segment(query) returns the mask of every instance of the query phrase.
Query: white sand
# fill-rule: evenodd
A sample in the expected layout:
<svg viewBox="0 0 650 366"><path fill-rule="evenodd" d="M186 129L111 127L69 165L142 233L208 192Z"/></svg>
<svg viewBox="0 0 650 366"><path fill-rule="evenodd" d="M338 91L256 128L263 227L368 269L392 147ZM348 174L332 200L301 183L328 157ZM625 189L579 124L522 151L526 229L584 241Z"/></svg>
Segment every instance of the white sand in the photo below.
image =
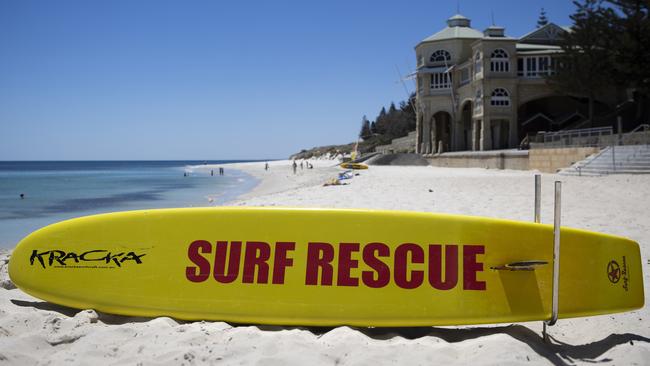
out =
<svg viewBox="0 0 650 366"><path fill-rule="evenodd" d="M454 328L356 329L345 327L330 329L312 329L253 326L233 326L220 322L183 323L168 318L146 319L122 317L64 308L40 301L18 290L0 288L0 364L216 364L399 364L516 364L523 363L563 365L600 363L623 365L650 365L650 314L647 306L636 312L559 321L550 331L553 341L548 345L540 339L541 323ZM289 161L271 162L271 171L264 171L264 162L232 165L262 179L262 183L251 193L231 204L240 205L379 208L456 213L531 221L533 213L533 172L433 168L429 167L373 167L350 180L348 185L323 187L322 183L339 172L332 161L314 161L314 170L300 169L293 175ZM650 291L650 176L566 177L544 174L543 179L542 222L552 223L553 180L563 180L563 225L626 236L640 242L643 261L646 299ZM6 273L6 254L0 260L0 284L10 288Z"/></svg>

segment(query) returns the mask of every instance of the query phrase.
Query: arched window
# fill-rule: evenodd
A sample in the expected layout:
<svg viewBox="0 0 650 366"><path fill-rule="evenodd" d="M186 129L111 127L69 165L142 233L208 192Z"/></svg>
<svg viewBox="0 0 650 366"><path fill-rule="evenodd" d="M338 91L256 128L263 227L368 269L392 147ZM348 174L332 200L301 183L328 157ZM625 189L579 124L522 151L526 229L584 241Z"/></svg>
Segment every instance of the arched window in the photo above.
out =
<svg viewBox="0 0 650 366"><path fill-rule="evenodd" d="M510 63L509 61L509 57L506 51L502 49L496 49L491 53L490 68L491 72L509 72L509 67Z"/></svg>
<svg viewBox="0 0 650 366"><path fill-rule="evenodd" d="M430 60L431 63L440 63L445 64L451 61L451 56L449 52L444 50L437 50L431 55Z"/></svg>
<svg viewBox="0 0 650 366"><path fill-rule="evenodd" d="M510 106L510 98L509 94L507 90L502 88L498 88L494 89L491 95L491 105L494 106Z"/></svg>
<svg viewBox="0 0 650 366"><path fill-rule="evenodd" d="M475 62L474 69L476 75L482 71L482 57L481 52L477 52L474 57Z"/></svg>

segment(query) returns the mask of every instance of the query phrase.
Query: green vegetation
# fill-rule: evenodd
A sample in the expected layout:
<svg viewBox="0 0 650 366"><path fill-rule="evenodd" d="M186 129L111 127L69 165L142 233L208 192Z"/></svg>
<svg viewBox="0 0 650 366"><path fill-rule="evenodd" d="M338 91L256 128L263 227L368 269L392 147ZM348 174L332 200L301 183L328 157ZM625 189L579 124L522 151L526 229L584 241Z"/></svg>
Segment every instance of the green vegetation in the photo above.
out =
<svg viewBox="0 0 650 366"><path fill-rule="evenodd" d="M548 24L549 22L545 12L544 8L541 8L541 10L539 18L537 22L537 27L539 28L544 26Z"/></svg>
<svg viewBox="0 0 650 366"><path fill-rule="evenodd" d="M376 146L390 144L391 140L397 138L405 136L416 128L416 115L414 107L415 101L415 92L409 96L409 101L401 101L399 109L392 102L387 112L383 107L374 121L369 121L364 115L362 121L361 130L359 135L362 140L359 144L359 152L366 152L373 151Z"/></svg>
<svg viewBox="0 0 650 366"><path fill-rule="evenodd" d="M392 139L405 136L416 128L416 114L413 106L415 102L415 92L410 97L410 101L401 101L398 108L392 102L387 111L385 107L383 107L374 121L369 121L365 115L362 119L361 130L359 135L360 139L358 146L359 153L363 153L373 152L375 147L381 145L390 144ZM307 159L322 156L328 154L331 156L339 154L350 154L355 148L356 142L343 145L334 145L315 147L309 150L305 149L296 154L292 155L289 159Z"/></svg>
<svg viewBox="0 0 650 366"><path fill-rule="evenodd" d="M574 22L571 32L566 36L562 46L564 52L559 58L556 75L550 77L550 81L560 91L570 95L586 96L589 100L589 120L594 121L594 102L600 94L616 89L620 103L632 103L637 107L632 119L637 123L646 123L649 116L650 82L650 69L647 65L650 61L650 0L583 0L574 2L577 11L570 17Z"/></svg>

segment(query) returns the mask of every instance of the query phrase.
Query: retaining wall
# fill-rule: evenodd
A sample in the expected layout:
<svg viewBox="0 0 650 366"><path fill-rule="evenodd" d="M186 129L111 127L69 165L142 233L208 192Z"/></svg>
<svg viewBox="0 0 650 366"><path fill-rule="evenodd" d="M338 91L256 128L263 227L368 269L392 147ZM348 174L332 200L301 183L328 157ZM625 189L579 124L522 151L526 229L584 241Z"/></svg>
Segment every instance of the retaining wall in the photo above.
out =
<svg viewBox="0 0 650 366"><path fill-rule="evenodd" d="M430 165L442 167L451 167L466 168L475 167L493 169L502 169L525 170L529 170L529 160L528 151L524 150L520 151L514 150L506 151L493 151L473 152L445 153L438 155L425 156L429 161Z"/></svg>
<svg viewBox="0 0 650 366"><path fill-rule="evenodd" d="M469 168L473 167L493 169L538 170L541 172L554 173L561 169L569 166L576 162L584 159L590 155L599 151L599 148L589 147L573 147L571 148L556 148L525 150L509 150L474 152L456 152L425 156L431 166L448 167Z"/></svg>
<svg viewBox="0 0 650 366"><path fill-rule="evenodd" d="M533 170L535 169L542 172L553 173L557 172L560 169L568 167L574 163L580 161L593 154L598 152L601 149L594 147L573 147L569 148L559 148L533 149L529 150L529 169Z"/></svg>

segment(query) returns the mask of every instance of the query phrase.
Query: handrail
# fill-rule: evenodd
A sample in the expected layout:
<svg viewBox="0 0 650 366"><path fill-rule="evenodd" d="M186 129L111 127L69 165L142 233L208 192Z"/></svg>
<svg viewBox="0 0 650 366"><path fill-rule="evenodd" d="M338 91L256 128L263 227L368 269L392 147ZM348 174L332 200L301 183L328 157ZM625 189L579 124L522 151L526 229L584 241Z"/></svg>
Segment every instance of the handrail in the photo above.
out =
<svg viewBox="0 0 650 366"><path fill-rule="evenodd" d="M650 124L641 124L639 125L631 131L630 131L625 135L628 135L637 131L642 128L643 128L644 133L645 132L649 130L650 130Z"/></svg>
<svg viewBox="0 0 650 366"><path fill-rule="evenodd" d="M519 149L521 150L525 149L529 149L530 147L529 135L527 134L521 141L519 145Z"/></svg>
<svg viewBox="0 0 650 366"><path fill-rule="evenodd" d="M533 138L529 138L529 141L537 146L530 146L533 148L539 147L570 146L585 146L604 147L612 145L620 145L643 144L650 145L650 124L646 123L637 125L633 130L623 133L621 132L615 133L612 126L581 129L564 130L552 132L545 132L541 131ZM642 134L639 136L634 136L638 134Z"/></svg>
<svg viewBox="0 0 650 366"><path fill-rule="evenodd" d="M582 135L592 133L605 132L609 132L614 130L610 125L605 127L598 127L582 129L578 129L564 130L552 132L546 132L545 135L548 136L554 136L573 135L578 134Z"/></svg>
<svg viewBox="0 0 650 366"><path fill-rule="evenodd" d="M648 132L650 129L650 124L640 124L632 130L626 133L621 135L619 139L619 144L625 144L626 139L630 137L635 133L641 129L644 131L642 132ZM645 145L650 144L650 135L647 135L645 141L646 139L646 141Z"/></svg>
<svg viewBox="0 0 650 366"><path fill-rule="evenodd" d="M581 175L581 170L590 164L597 159L612 147L609 146L603 149L595 155L589 161L585 163L575 167L579 174L580 177Z"/></svg>
<svg viewBox="0 0 650 366"><path fill-rule="evenodd" d="M643 132L646 132L650 130L650 124L641 124L634 129L626 134L623 138L628 136L634 133L640 129L643 129ZM631 155L627 157L627 163L631 160L636 159L638 155L642 152L643 148L639 148ZM645 148L646 149L650 148L650 135L649 133L646 137Z"/></svg>
<svg viewBox="0 0 650 366"><path fill-rule="evenodd" d="M610 126L606 127L602 127L582 129L565 130L554 132L547 132L542 135L542 139L543 143L553 145L558 144L572 146L576 145L570 141L575 138L581 139L582 138L599 138L603 136L612 135L613 133L613 128ZM579 144L582 145L587 146L592 144L586 143Z"/></svg>

